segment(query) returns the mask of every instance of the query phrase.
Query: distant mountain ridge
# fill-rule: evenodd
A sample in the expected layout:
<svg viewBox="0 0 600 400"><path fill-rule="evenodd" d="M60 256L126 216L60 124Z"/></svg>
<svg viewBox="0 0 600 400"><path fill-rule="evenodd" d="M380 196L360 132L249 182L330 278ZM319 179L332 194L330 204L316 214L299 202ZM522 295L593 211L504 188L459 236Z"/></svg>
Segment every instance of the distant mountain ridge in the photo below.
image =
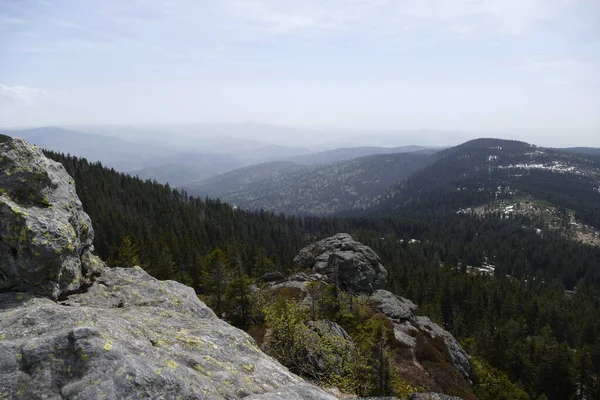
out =
<svg viewBox="0 0 600 400"><path fill-rule="evenodd" d="M367 155L403 151L413 151L428 152L434 150L421 146L409 146L397 148L365 147L335 149L317 153L307 147L273 144L245 137L225 136L229 133L260 133L264 128L272 136L276 136L278 127L258 124L225 125L136 127L124 126L82 126L69 129L54 127L3 130L7 135L21 137L43 148L100 162L119 171L178 187L185 184L202 180L243 167L273 161L291 161L301 164L328 164ZM285 130L283 131L300 136L300 130ZM174 129L174 134L168 129Z"/></svg>
<svg viewBox="0 0 600 400"><path fill-rule="evenodd" d="M190 194L203 197L216 197L239 207L249 209L260 209L291 214L328 215L343 210L364 207L372 196L377 196L385 192L388 187L427 165L432 160L430 156L414 153L400 153L396 154L379 154L343 161L328 165L301 166L291 163L274 162L240 169L206 180L183 186Z"/></svg>
<svg viewBox="0 0 600 400"><path fill-rule="evenodd" d="M0 132L11 137L20 137L42 148L83 157L91 161L100 161L105 165L121 171L127 171L146 167L158 158L170 154L169 150L164 148L131 142L117 138L81 132L54 127L45 127L41 128L14 130L4 130Z"/></svg>
<svg viewBox="0 0 600 400"><path fill-rule="evenodd" d="M288 160L299 164L312 165L325 165L333 163L372 155L383 154L411 153L428 154L434 154L442 148L440 148L412 145L411 146L389 147L372 146L354 147L340 148L304 155L288 158Z"/></svg>

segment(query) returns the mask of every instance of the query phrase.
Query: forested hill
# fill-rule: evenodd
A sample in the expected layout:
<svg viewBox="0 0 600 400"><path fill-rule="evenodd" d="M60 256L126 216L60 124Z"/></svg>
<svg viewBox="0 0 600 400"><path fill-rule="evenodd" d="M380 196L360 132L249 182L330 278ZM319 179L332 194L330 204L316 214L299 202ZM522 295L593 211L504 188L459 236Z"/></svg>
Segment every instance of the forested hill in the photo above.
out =
<svg viewBox="0 0 600 400"><path fill-rule="evenodd" d="M434 160L430 155L414 153L399 153L367 156L323 166L302 166L290 164L270 163L244 168L184 187L192 195L217 197L241 208L255 210L260 209L297 215L330 215L338 211L366 207L373 197L380 196L393 184L404 179L416 171L420 170Z"/></svg>
<svg viewBox="0 0 600 400"><path fill-rule="evenodd" d="M128 237L139 251L141 264L152 266L151 273L164 279L194 276L203 256L216 248L224 249L247 267L250 275L260 274L281 261L290 263L296 251L316 236L335 231L334 226L323 231L322 223L312 224L313 220L279 216L265 212L249 212L235 209L219 200L204 200L190 196L169 186L129 176L76 157L68 157L54 153L46 154L63 164L76 182L78 193L86 210L92 218L96 233L95 247L100 256L114 266L119 264L119 251L124 238ZM260 271L253 271L254 264L265 264Z"/></svg>
<svg viewBox="0 0 600 400"><path fill-rule="evenodd" d="M165 186L127 176L80 159L49 153L51 157L63 163L75 180L78 193L96 231L95 245L100 256L112 266L139 264L161 279L174 279L190 284L210 306L215 304L215 260L225 269L227 297L223 306L230 321L251 332L261 328L260 321L246 311L254 300L247 289L262 272L277 270L285 272L291 267L293 257L305 244L338 232L347 232L376 251L389 272L387 289L412 299L420 305L421 310L450 331L461 341L477 363L479 374L474 377L474 391L480 400L499 399L496 387L505 390L518 387L534 399L600 399L600 248L565 240L558 232L536 233L526 215L503 220L496 217L449 213L432 216L331 219L288 217L265 212L245 212L215 200L202 201ZM476 273L476 267L488 266L487 273Z"/></svg>
<svg viewBox="0 0 600 400"><path fill-rule="evenodd" d="M244 186L252 186L265 180L270 180L277 179L283 175L294 172L298 170L304 170L308 168L290 161L271 161L241 168L206 179L195 182L188 183L184 185L185 190L189 193L200 197L223 198L229 193L234 193Z"/></svg>
<svg viewBox="0 0 600 400"><path fill-rule="evenodd" d="M373 211L383 212L440 213L475 207L501 200L512 200L516 202L525 199L546 202L556 207L574 211L578 219L600 228L600 157L591 156L538 147L523 142L493 139L478 139L437 153L438 161L417 172L404 181L393 186L383 198L374 200L375 207Z"/></svg>

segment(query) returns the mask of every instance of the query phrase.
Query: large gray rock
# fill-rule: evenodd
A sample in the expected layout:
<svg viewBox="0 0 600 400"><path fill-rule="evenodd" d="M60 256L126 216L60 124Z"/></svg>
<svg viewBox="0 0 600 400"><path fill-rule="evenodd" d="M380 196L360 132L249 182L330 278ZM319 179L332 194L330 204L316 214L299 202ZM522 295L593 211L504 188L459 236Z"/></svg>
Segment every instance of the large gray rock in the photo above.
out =
<svg viewBox="0 0 600 400"><path fill-rule="evenodd" d="M274 393L292 393L284 398L305 399L332 399L318 388L309 387L275 360L261 352L251 337L217 318L209 308L199 301L191 288L172 281L157 281L139 268L104 269L88 291L71 295L59 303L27 293L0 293L0 398L16 398L17 394L28 399L227 399L267 393L266 399L279 398Z"/></svg>
<svg viewBox="0 0 600 400"><path fill-rule="evenodd" d="M390 292L385 290L377 290L371 295L370 299L375 303L377 308L391 319L395 321L410 319L414 316L413 312L418 308L411 300L397 296Z"/></svg>
<svg viewBox="0 0 600 400"><path fill-rule="evenodd" d="M13 139L0 142L0 291L26 291L56 299L62 294L76 291L83 285L88 284L90 275L101 266L101 262L92 255L93 230L89 216L83 211L81 203L76 194L73 180L66 172L62 165L44 157L40 149L20 139Z"/></svg>
<svg viewBox="0 0 600 400"><path fill-rule="evenodd" d="M371 293L378 289L382 289L385 285L385 280L387 276L387 272L381 263L379 257L371 248L353 240L349 234L340 233L310 245L302 249L294 259L295 264L301 269L312 269L313 273L323 274L330 283L335 283L337 273L337 282L342 289L352 292L358 292Z"/></svg>
<svg viewBox="0 0 600 400"><path fill-rule="evenodd" d="M426 334L429 338L435 338L440 337L443 341L451 358L453 365L463 376L469 382L471 369L470 362L470 357L454 337L447 331L432 321L429 317L418 316L413 313L417 310L417 306L411 301L385 290L378 290L369 297L375 307L392 321L395 339L409 348L414 353L417 343L416 337L419 332Z"/></svg>

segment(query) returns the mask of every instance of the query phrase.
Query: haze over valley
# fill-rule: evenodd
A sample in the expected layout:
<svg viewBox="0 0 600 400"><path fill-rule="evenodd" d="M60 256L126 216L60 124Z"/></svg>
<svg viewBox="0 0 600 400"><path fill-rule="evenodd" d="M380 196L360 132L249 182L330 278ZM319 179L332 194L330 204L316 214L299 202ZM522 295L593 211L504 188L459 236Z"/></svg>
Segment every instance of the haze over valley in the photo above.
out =
<svg viewBox="0 0 600 400"><path fill-rule="evenodd" d="M0 0L0 399L328 400L357 399L424 400L600 400L600 2L587 0L204 0Z"/></svg>

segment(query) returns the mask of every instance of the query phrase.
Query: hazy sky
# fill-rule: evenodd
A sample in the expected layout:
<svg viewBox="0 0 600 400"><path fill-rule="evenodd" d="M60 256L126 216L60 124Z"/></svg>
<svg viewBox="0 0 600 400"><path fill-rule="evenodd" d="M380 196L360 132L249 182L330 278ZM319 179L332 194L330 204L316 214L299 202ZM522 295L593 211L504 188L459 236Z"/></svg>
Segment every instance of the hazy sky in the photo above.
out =
<svg viewBox="0 0 600 400"><path fill-rule="evenodd" d="M0 0L0 126L63 124L112 124L258 121L297 127L401 129L444 129L518 137L543 144L564 143L600 145L600 0Z"/></svg>

